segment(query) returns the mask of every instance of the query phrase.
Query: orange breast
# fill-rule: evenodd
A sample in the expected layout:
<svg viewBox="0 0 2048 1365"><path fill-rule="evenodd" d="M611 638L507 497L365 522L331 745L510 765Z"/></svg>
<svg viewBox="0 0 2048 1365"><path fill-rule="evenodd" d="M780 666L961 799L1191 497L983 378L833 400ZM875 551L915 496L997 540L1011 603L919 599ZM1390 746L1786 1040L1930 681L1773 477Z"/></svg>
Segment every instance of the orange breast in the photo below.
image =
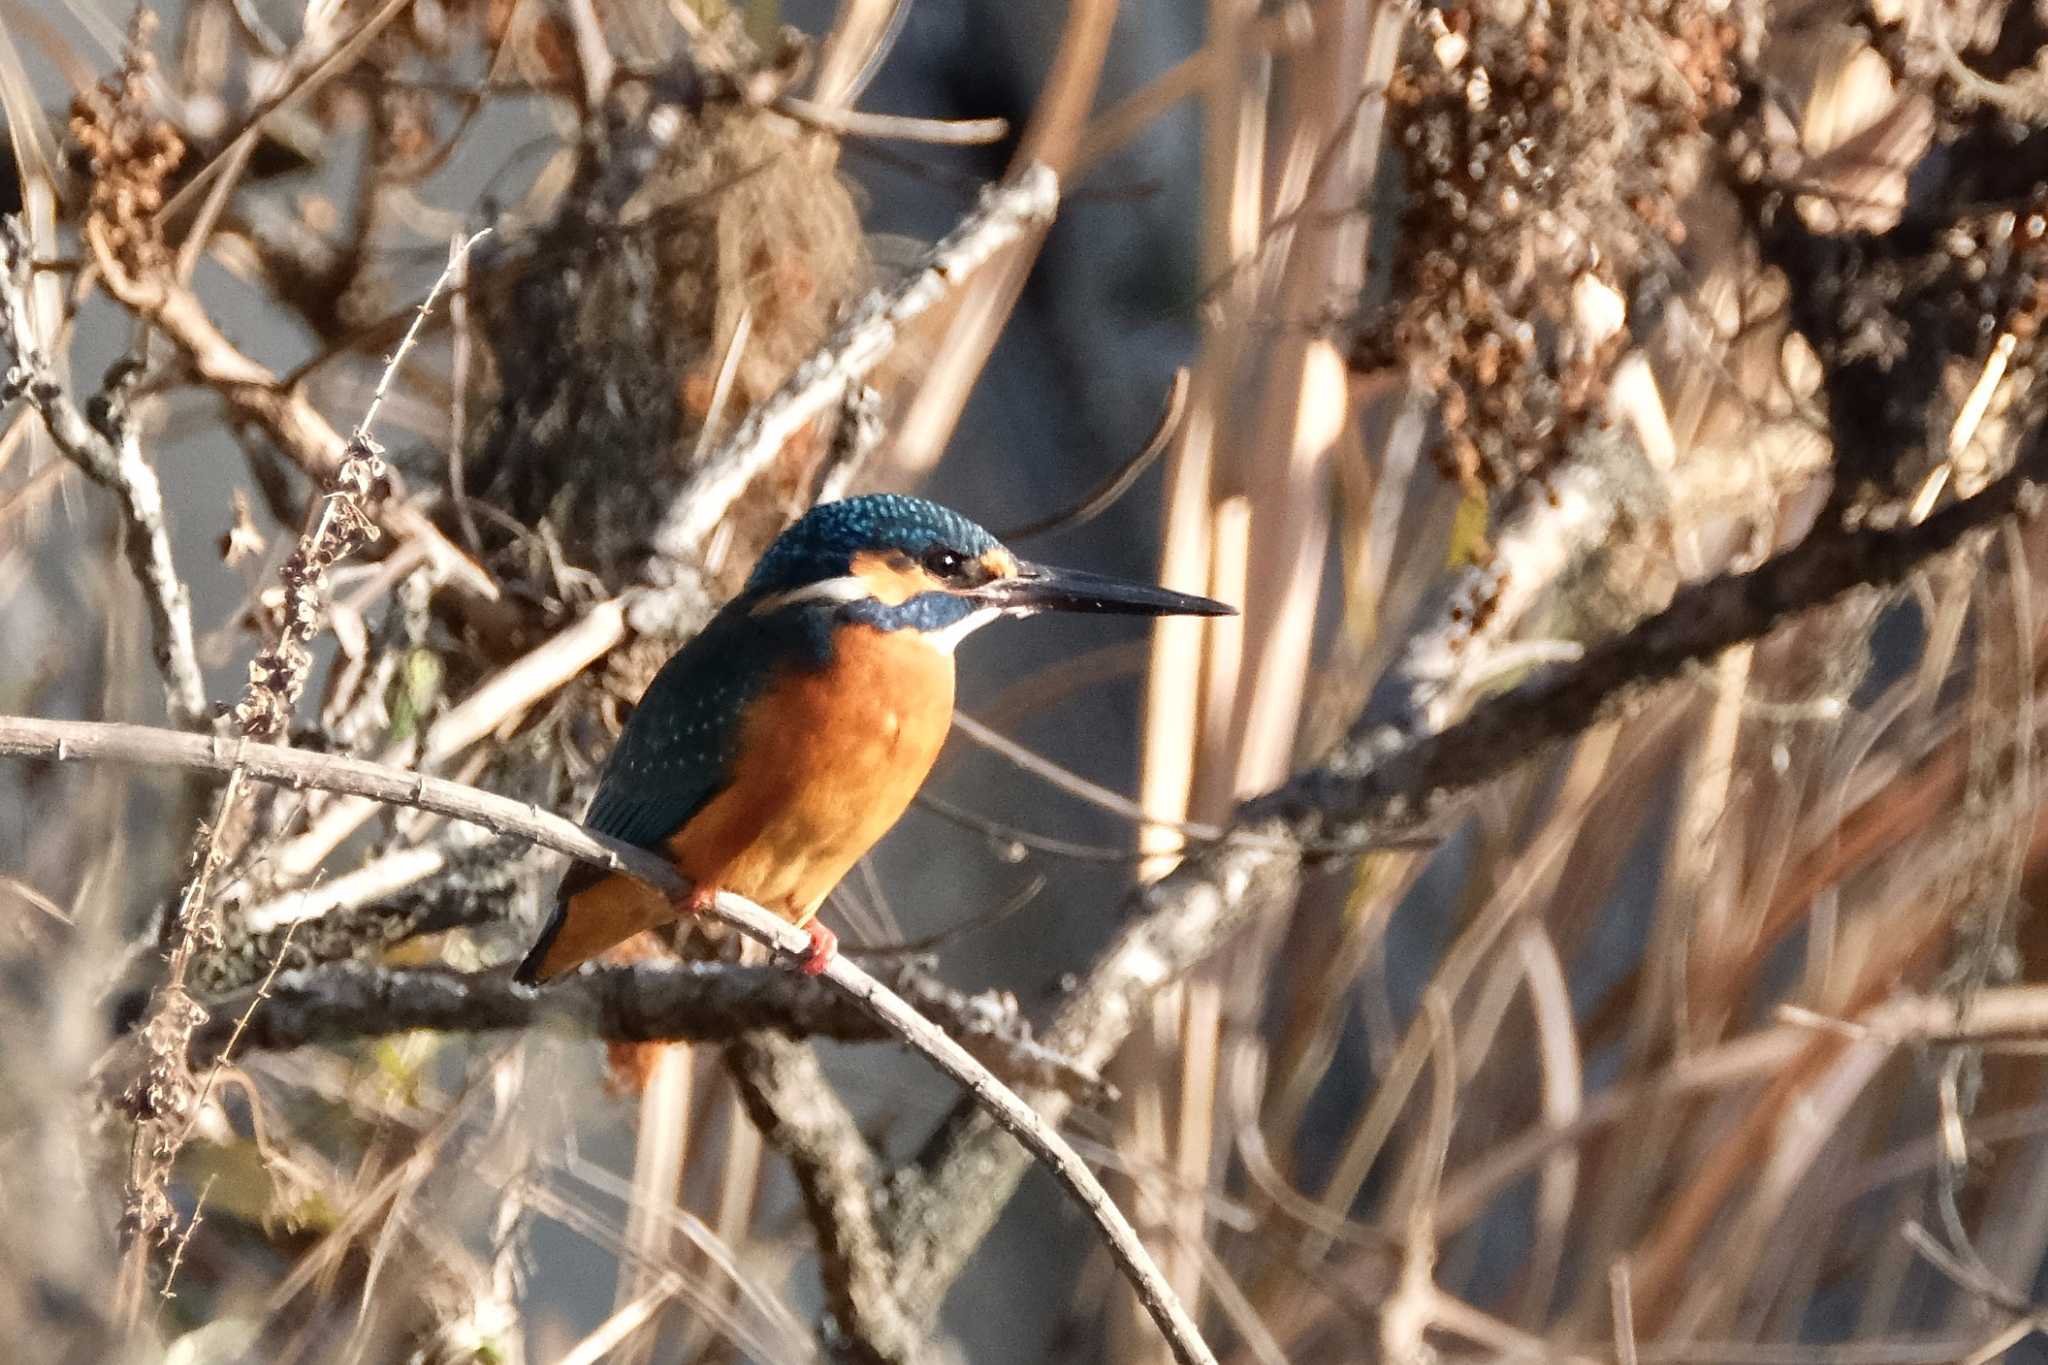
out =
<svg viewBox="0 0 2048 1365"><path fill-rule="evenodd" d="M669 841L669 851L686 877L744 895L803 924L864 853L894 825L928 775L949 731L954 699L954 661L907 631L886 632L857 624L837 631L832 663L822 671L794 674L759 697L747 714L733 783Z"/></svg>

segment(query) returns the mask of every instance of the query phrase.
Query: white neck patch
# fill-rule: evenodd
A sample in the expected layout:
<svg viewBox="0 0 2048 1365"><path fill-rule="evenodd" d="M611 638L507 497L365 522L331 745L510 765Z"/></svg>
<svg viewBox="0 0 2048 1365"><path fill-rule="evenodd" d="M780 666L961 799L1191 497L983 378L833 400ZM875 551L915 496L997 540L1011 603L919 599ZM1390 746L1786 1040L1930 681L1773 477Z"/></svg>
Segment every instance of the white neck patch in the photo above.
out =
<svg viewBox="0 0 2048 1365"><path fill-rule="evenodd" d="M914 632L917 639L944 655L951 656L965 637L1004 614L1000 608L990 606L975 611L936 631Z"/></svg>

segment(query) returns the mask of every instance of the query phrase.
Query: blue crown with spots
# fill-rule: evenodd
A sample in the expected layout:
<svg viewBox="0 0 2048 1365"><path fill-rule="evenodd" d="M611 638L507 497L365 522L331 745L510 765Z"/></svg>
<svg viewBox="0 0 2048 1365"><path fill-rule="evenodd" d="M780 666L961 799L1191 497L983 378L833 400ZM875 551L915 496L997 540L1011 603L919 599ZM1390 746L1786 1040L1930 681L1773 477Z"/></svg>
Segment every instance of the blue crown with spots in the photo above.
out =
<svg viewBox="0 0 2048 1365"><path fill-rule="evenodd" d="M780 592L849 573L853 556L860 551L899 550L915 558L940 544L976 559L999 545L985 529L950 509L923 499L897 494L870 494L816 506L784 531L762 556L746 584L747 593Z"/></svg>

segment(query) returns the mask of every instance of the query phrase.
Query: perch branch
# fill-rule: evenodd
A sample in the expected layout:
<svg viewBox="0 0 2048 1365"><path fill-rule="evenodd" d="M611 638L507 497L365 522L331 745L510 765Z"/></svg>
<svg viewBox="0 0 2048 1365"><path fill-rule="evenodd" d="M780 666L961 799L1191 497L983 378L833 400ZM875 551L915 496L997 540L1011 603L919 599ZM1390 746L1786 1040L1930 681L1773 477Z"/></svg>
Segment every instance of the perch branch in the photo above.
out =
<svg viewBox="0 0 2048 1365"><path fill-rule="evenodd" d="M38 342L29 301L30 247L18 217L0 218L0 328L15 359L0 387L6 395L21 394L38 414L58 450L88 476L117 496L127 523L126 549L133 571L144 589L154 637L154 652L163 679L168 715L179 728L196 729L206 720L206 698L194 642L189 593L175 571L162 493L154 468L143 456L138 434L116 402L109 402L108 422L96 425L66 396Z"/></svg>
<svg viewBox="0 0 2048 1365"><path fill-rule="evenodd" d="M0 753L55 759L103 760L239 774L256 780L337 791L462 819L636 878L675 898L690 888L665 858L603 835L535 806L437 778L337 755L303 753L237 738L193 736L139 726L0 717ZM842 954L828 964L825 978L960 1085L1010 1133L1045 1164L1091 1216L1179 1361L1213 1363L1214 1358L1130 1225L1071 1146L961 1045ZM794 961L809 950L809 937L786 920L743 898L721 893L712 912L719 921Z"/></svg>

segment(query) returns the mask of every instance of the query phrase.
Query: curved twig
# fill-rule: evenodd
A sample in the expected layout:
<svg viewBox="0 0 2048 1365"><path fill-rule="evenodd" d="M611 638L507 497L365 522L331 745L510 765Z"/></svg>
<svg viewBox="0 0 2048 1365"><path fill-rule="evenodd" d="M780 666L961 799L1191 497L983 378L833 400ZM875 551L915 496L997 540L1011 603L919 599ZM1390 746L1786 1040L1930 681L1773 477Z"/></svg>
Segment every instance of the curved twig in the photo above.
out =
<svg viewBox="0 0 2048 1365"><path fill-rule="evenodd" d="M691 888L664 858L528 804L445 780L340 755L307 753L244 740L190 735L143 726L0 716L0 753L63 760L100 760L243 774L245 778L335 791L449 815L636 878L674 897ZM823 976L892 1032L968 1091L981 1109L1043 1162L1094 1219L1116 1260L1180 1361L1214 1365L1214 1357L1135 1232L1077 1153L1040 1116L956 1041L843 954L830 961ZM746 899L721 892L712 912L719 921L794 961L809 951L809 937L789 922Z"/></svg>
<svg viewBox="0 0 2048 1365"><path fill-rule="evenodd" d="M999 541L1012 542L1090 523L1124 496L1135 483L1167 449L1178 432L1185 415L1191 379L1186 366L1175 370L1161 413L1152 436L1136 454L1075 505L996 534Z"/></svg>

